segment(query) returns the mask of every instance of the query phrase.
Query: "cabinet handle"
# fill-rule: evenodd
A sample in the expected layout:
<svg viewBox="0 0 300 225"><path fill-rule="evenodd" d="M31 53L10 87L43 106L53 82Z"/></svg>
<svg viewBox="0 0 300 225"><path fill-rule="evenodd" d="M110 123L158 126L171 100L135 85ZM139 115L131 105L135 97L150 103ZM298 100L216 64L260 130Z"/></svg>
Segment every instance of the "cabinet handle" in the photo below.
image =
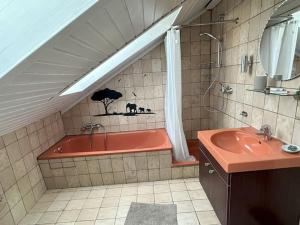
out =
<svg viewBox="0 0 300 225"><path fill-rule="evenodd" d="M208 171L210 173L208 174L212 174L216 171L212 169L211 169Z"/></svg>
<svg viewBox="0 0 300 225"><path fill-rule="evenodd" d="M210 163L204 163L204 166L207 167L211 165Z"/></svg>

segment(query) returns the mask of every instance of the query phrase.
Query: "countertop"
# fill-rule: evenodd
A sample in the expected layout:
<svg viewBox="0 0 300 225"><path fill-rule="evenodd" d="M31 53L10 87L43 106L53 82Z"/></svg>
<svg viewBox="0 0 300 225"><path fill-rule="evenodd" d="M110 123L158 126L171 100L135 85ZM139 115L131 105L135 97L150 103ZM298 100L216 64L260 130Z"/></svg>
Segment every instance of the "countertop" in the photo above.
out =
<svg viewBox="0 0 300 225"><path fill-rule="evenodd" d="M278 169L283 168L300 167L300 154L298 153L291 154L283 151L281 149L283 142L277 139L273 138L269 141L265 141L271 147L268 151L261 154L260 152L255 152L255 153L244 151L237 153L221 149L215 145L211 141L211 137L215 134L219 132L228 131L238 131L245 132L249 134L259 138L261 142L265 142L261 136L256 135L256 130L253 128L247 127L249 128L238 128L222 129L212 130L198 131L197 135L199 140L206 147L209 152L226 172L230 173L261 170Z"/></svg>

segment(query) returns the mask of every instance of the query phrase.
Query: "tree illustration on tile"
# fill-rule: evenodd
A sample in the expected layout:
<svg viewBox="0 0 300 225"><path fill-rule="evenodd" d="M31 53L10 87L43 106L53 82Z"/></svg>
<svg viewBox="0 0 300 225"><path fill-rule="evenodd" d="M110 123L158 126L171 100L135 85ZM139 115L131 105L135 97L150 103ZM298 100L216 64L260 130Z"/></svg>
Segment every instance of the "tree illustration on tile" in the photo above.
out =
<svg viewBox="0 0 300 225"><path fill-rule="evenodd" d="M119 91L112 90L108 88L104 88L106 89L100 90L94 93L91 97L92 100L94 101L98 101L103 103L105 111L105 115L109 115L108 110L109 105L116 101L118 99L122 97L123 96L122 93L118 92Z"/></svg>

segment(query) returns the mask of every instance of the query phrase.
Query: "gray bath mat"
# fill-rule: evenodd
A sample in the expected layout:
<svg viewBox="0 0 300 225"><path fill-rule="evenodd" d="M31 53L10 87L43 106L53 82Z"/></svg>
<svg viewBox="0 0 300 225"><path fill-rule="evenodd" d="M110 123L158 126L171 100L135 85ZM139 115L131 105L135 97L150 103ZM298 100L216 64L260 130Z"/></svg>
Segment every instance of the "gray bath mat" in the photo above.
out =
<svg viewBox="0 0 300 225"><path fill-rule="evenodd" d="M135 203L131 203L131 204L125 223L125 225L177 225L177 206L173 204L155 204Z"/></svg>

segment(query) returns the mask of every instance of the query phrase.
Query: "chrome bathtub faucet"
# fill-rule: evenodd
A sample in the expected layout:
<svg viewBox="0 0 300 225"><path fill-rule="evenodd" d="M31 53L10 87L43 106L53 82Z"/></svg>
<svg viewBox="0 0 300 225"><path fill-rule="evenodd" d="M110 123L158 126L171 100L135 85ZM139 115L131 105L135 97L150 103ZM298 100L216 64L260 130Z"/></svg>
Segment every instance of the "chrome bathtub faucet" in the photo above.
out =
<svg viewBox="0 0 300 225"><path fill-rule="evenodd" d="M266 141L270 141L272 138L271 126L267 124L263 124L265 125L262 125L260 129L256 134L258 135L262 135L264 136L264 140Z"/></svg>
<svg viewBox="0 0 300 225"><path fill-rule="evenodd" d="M89 123L87 124L82 127L81 126L81 130L82 132L86 131L90 131L90 134L92 134L95 128L96 129L103 128L105 131L105 127L101 124L95 124Z"/></svg>

